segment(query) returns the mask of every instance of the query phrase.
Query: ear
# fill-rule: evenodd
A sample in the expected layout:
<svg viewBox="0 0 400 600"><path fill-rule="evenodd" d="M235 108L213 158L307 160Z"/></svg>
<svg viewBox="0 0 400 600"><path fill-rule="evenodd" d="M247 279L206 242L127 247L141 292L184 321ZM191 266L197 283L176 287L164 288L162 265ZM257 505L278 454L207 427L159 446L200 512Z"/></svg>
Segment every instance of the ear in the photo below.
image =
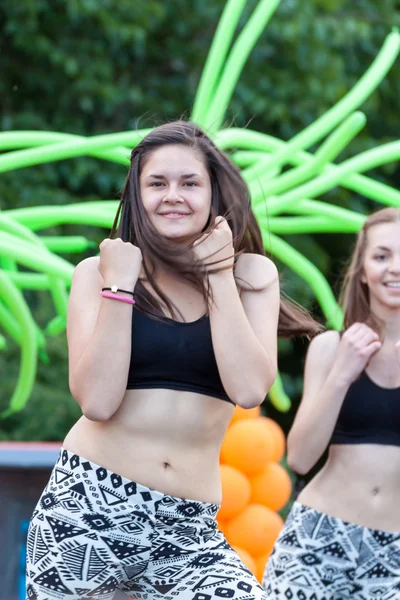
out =
<svg viewBox="0 0 400 600"><path fill-rule="evenodd" d="M365 274L364 269L362 269L360 277L360 281L365 284L367 284L367 279Z"/></svg>

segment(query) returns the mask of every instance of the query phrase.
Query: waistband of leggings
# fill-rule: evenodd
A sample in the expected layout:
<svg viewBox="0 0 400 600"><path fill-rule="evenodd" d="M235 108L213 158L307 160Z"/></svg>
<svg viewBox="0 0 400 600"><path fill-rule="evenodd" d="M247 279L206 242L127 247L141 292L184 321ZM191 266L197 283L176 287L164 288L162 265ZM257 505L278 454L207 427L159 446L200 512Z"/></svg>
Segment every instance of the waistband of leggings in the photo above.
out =
<svg viewBox="0 0 400 600"><path fill-rule="evenodd" d="M164 493L128 479L95 463L62 447L56 463L56 467L81 475L90 479L94 485L107 486L111 493L125 495L127 500L143 503L150 503L155 505L155 513L161 516L166 516L186 518L203 518L214 519L221 505L196 500L177 497Z"/></svg>
<svg viewBox="0 0 400 600"><path fill-rule="evenodd" d="M294 518L298 515L307 513L316 515L318 518L325 517L331 522L331 524L337 523L346 528L350 529L358 528L369 532L372 534L377 534L398 535L400 532L394 532L377 529L375 529L365 526L360 525L352 522L346 521L338 517L333 516L303 504L297 501L295 501L292 506L290 513L291 518Z"/></svg>

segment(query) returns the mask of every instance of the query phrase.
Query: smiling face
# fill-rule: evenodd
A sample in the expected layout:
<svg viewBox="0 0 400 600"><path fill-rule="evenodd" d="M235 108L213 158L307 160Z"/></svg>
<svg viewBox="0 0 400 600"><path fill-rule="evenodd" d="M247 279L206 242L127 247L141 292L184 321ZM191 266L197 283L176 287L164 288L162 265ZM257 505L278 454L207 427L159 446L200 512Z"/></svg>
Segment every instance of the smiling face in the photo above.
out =
<svg viewBox="0 0 400 600"><path fill-rule="evenodd" d="M174 242L188 245L198 238L208 222L211 208L211 181L201 152L180 144L167 144L153 151L144 162L140 176L140 189L143 206L149 219L159 233Z"/></svg>
<svg viewBox="0 0 400 600"><path fill-rule="evenodd" d="M361 281L368 285L371 311L379 316L386 310L400 309L400 222L398 222L376 224L368 230Z"/></svg>

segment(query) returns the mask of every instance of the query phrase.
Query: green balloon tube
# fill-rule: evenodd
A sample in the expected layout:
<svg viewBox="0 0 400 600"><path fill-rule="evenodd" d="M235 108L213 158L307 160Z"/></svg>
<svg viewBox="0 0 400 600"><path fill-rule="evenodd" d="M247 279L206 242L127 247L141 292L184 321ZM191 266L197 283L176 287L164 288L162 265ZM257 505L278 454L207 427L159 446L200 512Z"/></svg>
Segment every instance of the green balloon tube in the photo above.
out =
<svg viewBox="0 0 400 600"><path fill-rule="evenodd" d="M369 150L345 161L335 169L322 174L313 180L302 185L279 197L271 198L268 201L268 211L270 215L289 210L291 205L304 198L314 197L326 192L337 185L343 176L347 175L355 171L358 172L371 169L391 161L397 160L400 156L400 141L391 142Z"/></svg>
<svg viewBox="0 0 400 600"><path fill-rule="evenodd" d="M274 383L270 389L268 395L270 401L274 406L278 410L282 412L287 412L291 407L291 401L289 397L286 393L284 389L281 377L279 371Z"/></svg>
<svg viewBox="0 0 400 600"><path fill-rule="evenodd" d="M351 90L335 105L313 123L297 135L272 157L260 162L249 169L251 177L262 175L263 171L268 168L286 163L291 153L297 150L307 148L314 144L335 127L353 111L359 107L383 79L397 58L400 48L400 36L398 32L392 31L387 37L380 51L370 67Z"/></svg>
<svg viewBox="0 0 400 600"><path fill-rule="evenodd" d="M8 309L1 300L1 295L0 298L0 325L4 330L18 345L22 345L22 336L21 329L17 321Z"/></svg>
<svg viewBox="0 0 400 600"><path fill-rule="evenodd" d="M32 207L21 209L11 209L4 212L11 218L35 231L48 228L56 225L67 224L71 224L90 225L110 229L115 216L110 209L110 207L105 207L103 211L99 209L93 210L93 206L86 206L90 203L86 203L82 206L77 204L54 207Z"/></svg>
<svg viewBox="0 0 400 600"><path fill-rule="evenodd" d="M4 418L15 412L21 410L25 405L32 391L35 380L37 359L37 350L35 324L32 318L28 307L22 295L10 280L5 273L0 271L0 295L5 303L10 307L19 323L23 334L23 343L21 347L21 359L19 376L15 390L10 400L9 408L0 415Z"/></svg>
<svg viewBox="0 0 400 600"><path fill-rule="evenodd" d="M95 248L97 244L83 236L42 236L40 239L44 245L50 252L59 253L79 253L84 252L89 249Z"/></svg>
<svg viewBox="0 0 400 600"><path fill-rule="evenodd" d="M249 20L244 27L233 46L227 60L217 89L211 105L207 113L206 128L208 133L212 135L219 129L224 119L225 113L237 82L249 55L272 15L280 3L280 0L260 0Z"/></svg>
<svg viewBox="0 0 400 600"><path fill-rule="evenodd" d="M151 129L100 135L86 139L58 142L41 147L9 152L0 156L0 173L25 167L86 155L94 151L100 151L111 148L122 143L130 143L133 147L138 144ZM129 159L123 163L129 165Z"/></svg>
<svg viewBox="0 0 400 600"><path fill-rule="evenodd" d="M292 247L285 241L264 229L262 231L263 242L266 248L271 254L289 266L292 270L300 275L309 285L313 291L330 326L336 329L340 329L342 321L342 314L330 287L328 283L320 271L306 258L299 252Z"/></svg>
<svg viewBox="0 0 400 600"><path fill-rule="evenodd" d="M52 319L47 325L45 332L47 334L52 336L56 336L65 331L66 327L66 317L65 317L61 315L58 315Z"/></svg>
<svg viewBox="0 0 400 600"><path fill-rule="evenodd" d="M217 134L216 139L217 145L223 150L228 151L230 147L237 148L249 148L253 147L257 150L247 150L247 152L264 153L270 153L287 145L286 143L272 136L251 130L241 130L237 128L232 128L228 130L223 130ZM400 191L396 190L385 184L377 181L369 177L356 173L351 173L342 177L338 183L342 186L361 194L370 199L389 205L397 206L400 202ZM304 162L313 160L313 155L304 151L296 151L288 157L288 163L294 165L300 165ZM257 197L253 197L253 203L260 201L265 202L265 193L257 194L258 190L255 191ZM333 171L339 167L328 163L325 168L326 172ZM242 172L242 176L248 181L247 171L245 168Z"/></svg>
<svg viewBox="0 0 400 600"><path fill-rule="evenodd" d="M7 348L7 342L6 338L2 335L0 333L0 351L8 349Z"/></svg>
<svg viewBox="0 0 400 600"><path fill-rule="evenodd" d="M8 217L0 213L0 230L4 230L7 234L11 233L18 236L17 246L20 242L20 239L24 239L29 243L35 244L39 247L44 249L45 245L42 238L37 236L26 227L14 221ZM49 282L49 286L57 312L65 316L67 312L68 297L66 293L65 284L56 276L50 276L48 280ZM14 260L3 256L3 260L11 260L16 264Z"/></svg>
<svg viewBox="0 0 400 600"><path fill-rule="evenodd" d="M196 94L191 117L191 120L201 125L205 125L211 101L216 89L218 80L235 31L247 0L228 0L225 6L210 48L199 84Z"/></svg>
<svg viewBox="0 0 400 600"><path fill-rule="evenodd" d="M8 272L8 276L19 289L32 290L38 290L42 291L50 289L50 281L49 277L45 274L22 272Z"/></svg>
<svg viewBox="0 0 400 600"><path fill-rule="evenodd" d="M4 232L0 237L0 255L8 256L27 267L36 270L43 271L49 275L53 275L57 278L69 283L71 280L74 267L60 257L52 255L46 251L41 250L30 243L20 240L16 245L14 237Z"/></svg>
<svg viewBox="0 0 400 600"><path fill-rule="evenodd" d="M56 132L28 131L15 131L11 132L0 132L0 151L43 146L57 142L73 140L85 140L85 137L73 134L68 134ZM97 158L124 165L129 164L129 160L131 149L124 147L116 147L108 150L90 152L89 155Z"/></svg>
<svg viewBox="0 0 400 600"><path fill-rule="evenodd" d="M18 322L8 308L4 305L0 298L0 325L4 330L18 345L22 346L23 340L22 333ZM36 342L39 349L44 352L46 345L45 339L43 334L39 327L34 322L36 333Z"/></svg>
<svg viewBox="0 0 400 600"><path fill-rule="evenodd" d="M267 179L263 177L257 178L255 185L262 188L264 184L267 186L268 196L276 195L301 184L308 179L321 172L327 163L335 158L361 130L365 126L366 118L364 114L360 112L356 112L349 117L323 142L313 158L305 162L296 168L290 170L273 180ZM255 197L254 184L250 184L250 191Z"/></svg>
<svg viewBox="0 0 400 600"><path fill-rule="evenodd" d="M309 217L273 217L269 219L268 223L270 231L275 234L286 235L308 233L356 233L360 230L357 223L346 223L340 220L334 220L331 218L320 216L311 216Z"/></svg>
<svg viewBox="0 0 400 600"><path fill-rule="evenodd" d="M366 216L347 209L319 201L307 199L304 199L296 203L296 205L292 207L292 212L296 214L301 214L319 216L326 216L332 219L339 220L345 223L352 224L359 229L363 226Z"/></svg>

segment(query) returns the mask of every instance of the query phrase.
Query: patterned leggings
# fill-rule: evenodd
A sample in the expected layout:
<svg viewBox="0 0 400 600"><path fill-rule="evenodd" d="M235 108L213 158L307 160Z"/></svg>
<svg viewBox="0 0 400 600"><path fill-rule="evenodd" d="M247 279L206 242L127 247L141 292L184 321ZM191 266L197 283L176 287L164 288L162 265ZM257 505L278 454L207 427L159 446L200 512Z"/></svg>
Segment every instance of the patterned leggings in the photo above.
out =
<svg viewBox="0 0 400 600"><path fill-rule="evenodd" d="M370 529L329 516L296 502L276 543L264 573L263 586L269 599L276 600L400 600L400 534Z"/></svg>
<svg viewBox="0 0 400 600"><path fill-rule="evenodd" d="M215 517L219 507L212 504L172 497L135 483L65 450L61 450L59 458L31 519L27 540L27 600L81 600L86 599L111 600L117 589L138 600L157 600L161 599L194 600L232 599L237 600L265 600L265 593L217 528Z"/></svg>

